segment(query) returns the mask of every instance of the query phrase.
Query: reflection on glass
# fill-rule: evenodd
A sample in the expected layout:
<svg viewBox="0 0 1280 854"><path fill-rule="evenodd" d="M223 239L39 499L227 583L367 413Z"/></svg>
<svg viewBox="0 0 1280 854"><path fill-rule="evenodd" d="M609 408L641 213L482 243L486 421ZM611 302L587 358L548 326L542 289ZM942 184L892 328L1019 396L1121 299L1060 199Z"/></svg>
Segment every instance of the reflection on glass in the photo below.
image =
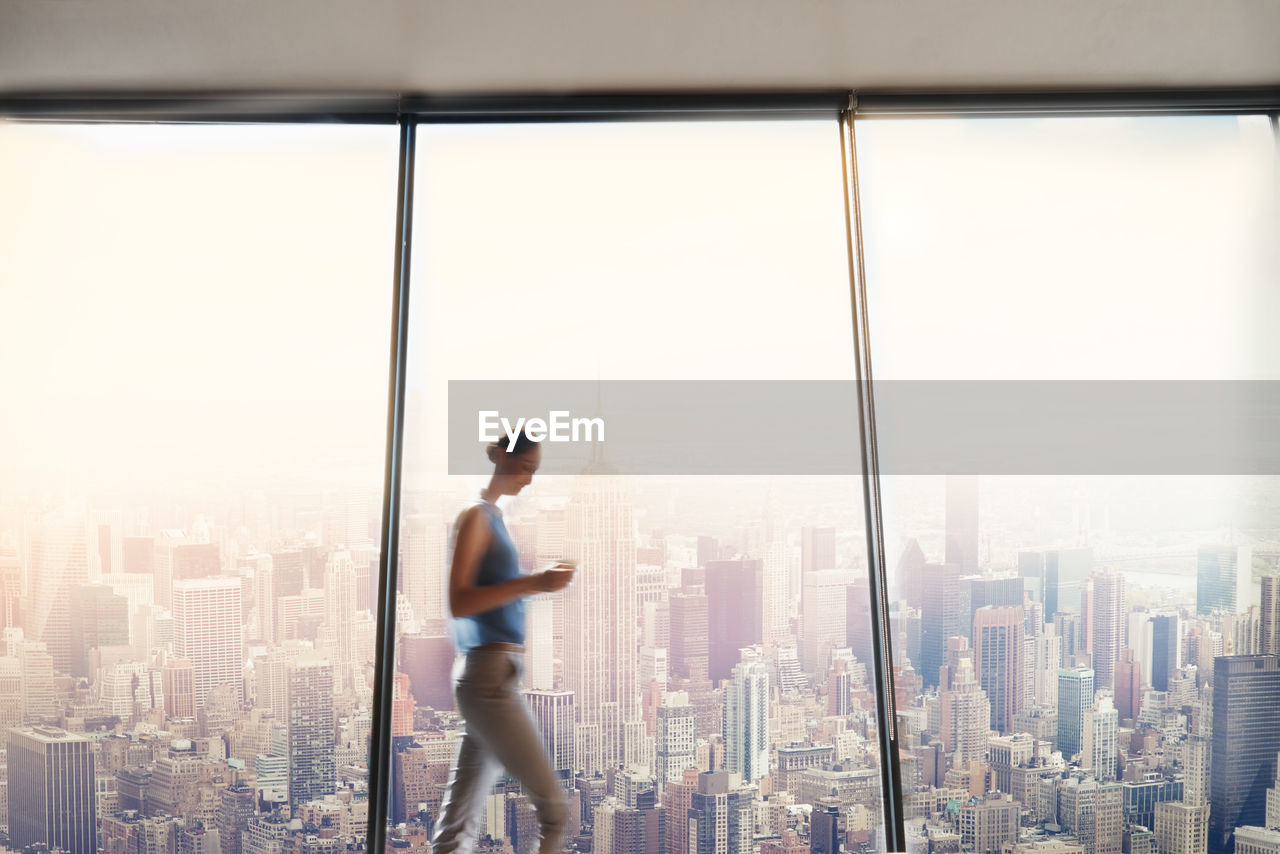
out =
<svg viewBox="0 0 1280 854"><path fill-rule="evenodd" d="M318 835L343 846L364 844L379 516L386 386L396 150L395 130L352 127L237 127L0 124L0 363L0 623L0 719L6 734L0 823L13 850L232 852L242 854L305 846Z"/></svg>
<svg viewBox="0 0 1280 854"><path fill-rule="evenodd" d="M894 474L884 477L886 547L890 565L895 678L901 727L904 807L912 850L1193 854L1277 850L1280 816L1269 812L1280 748L1280 649L1275 639L1280 523L1276 478L1055 474L1049 448L1042 468L1019 476ZM1228 117L1201 118L957 120L865 123L858 128L875 377L890 380L1277 380L1280 352L1268 328L1276 306L1274 144L1264 119ZM1091 413L1081 412L1080 435L1087 436Z"/></svg>
<svg viewBox="0 0 1280 854"><path fill-rule="evenodd" d="M407 840L435 821L464 722L455 709L450 679L454 658L445 585L455 521L489 479L446 474L449 380L851 379L853 362L837 131L831 122L429 127L420 130L402 551L398 669L411 696L397 730L392 821ZM606 452L576 476L539 475L516 496L499 500L504 522L527 572L567 559L579 562L574 582L565 592L528 598L523 694L571 806L566 849L614 852L797 852L843 840L844 850L883 851L880 778L870 666L860 480L855 477L706 477L610 475ZM518 781L495 768L478 823L479 851L522 850L538 824Z"/></svg>

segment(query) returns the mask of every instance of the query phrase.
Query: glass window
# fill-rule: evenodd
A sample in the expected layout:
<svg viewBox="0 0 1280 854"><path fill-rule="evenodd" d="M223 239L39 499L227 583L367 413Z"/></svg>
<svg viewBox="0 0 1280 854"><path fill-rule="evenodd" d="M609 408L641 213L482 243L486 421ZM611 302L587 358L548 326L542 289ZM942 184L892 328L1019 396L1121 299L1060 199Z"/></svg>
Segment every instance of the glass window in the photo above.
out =
<svg viewBox="0 0 1280 854"><path fill-rule="evenodd" d="M623 434L635 412L634 380L655 383L659 400L697 389L728 396L730 380L767 403L765 382L849 381L854 369L837 128L830 120L423 127L419 129L401 576L399 670L412 697L398 730L396 822L433 822L440 814L442 790L412 780L444 782L463 729L448 678L453 655L446 584L455 519L479 498L493 469L477 436L477 408L460 409L465 391L491 380L496 401L523 390L536 410L505 415L545 415L560 393ZM766 442L719 461L722 473L696 475L677 438L656 460L625 459L610 441L566 465L571 450L545 444L539 473L518 494L496 500L522 572L577 560L577 575L565 591L526 599L523 693L572 809L567 842L608 851L709 851L794 850L811 836L847 837L849 850L884 850L869 642L860 480L855 469L843 475L742 474L790 449ZM485 801L484 833L514 842L537 828L526 790L499 776ZM713 435L732 444L741 402L726 397L691 401L719 425ZM807 439L810 446L847 443L844 430ZM658 834L655 806L665 809L665 839Z"/></svg>
<svg viewBox="0 0 1280 854"><path fill-rule="evenodd" d="M1206 405L1181 418L1154 424L1146 400L1209 400L1230 381L1278 379L1280 362L1272 320L1277 315L1275 143L1264 117L883 120L857 125L873 367L888 423L927 423L928 448L882 460L886 550L890 570L895 673L903 738L903 797L911 846L930 853L954 844L979 850L1120 852L1149 849L1187 854L1228 852L1237 826L1273 826L1265 804L1276 779L1275 657L1276 595L1276 477L1229 475L1232 445L1195 446L1193 428L1230 414ZM1108 456L1117 435L1099 423L1182 442L1186 458L1167 469L1126 466ZM988 436L970 434L968 416L988 405L1003 413ZM946 467L958 448L974 448L976 462ZM1077 395L1084 404L1057 408L1054 401ZM1131 403L1136 421L1112 421Z"/></svg>
<svg viewBox="0 0 1280 854"><path fill-rule="evenodd" d="M289 835L289 817L360 838L364 835L378 547L383 464L397 140L394 128L342 126L234 126L0 123L0 348L0 583L4 647L0 651L0 718L7 733L8 845L43 843L79 854L176 844L183 850L249 852L251 838Z"/></svg>

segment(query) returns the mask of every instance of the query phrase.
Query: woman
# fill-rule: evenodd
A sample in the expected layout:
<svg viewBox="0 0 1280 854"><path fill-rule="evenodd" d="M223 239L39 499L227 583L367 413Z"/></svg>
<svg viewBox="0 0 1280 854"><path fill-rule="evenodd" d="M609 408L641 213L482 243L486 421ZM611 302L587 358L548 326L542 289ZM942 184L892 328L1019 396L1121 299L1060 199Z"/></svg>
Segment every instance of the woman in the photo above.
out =
<svg viewBox="0 0 1280 854"><path fill-rule="evenodd" d="M448 593L454 639L460 655L454 667L454 695L465 726L432 842L433 854L472 851L482 807L499 763L520 782L537 814L540 830L539 854L558 852L567 817L567 802L532 717L518 692L524 665L524 596L554 592L566 587L574 574L566 563L528 576L520 573L517 552L494 501L501 495L517 495L531 480L540 463L540 445L521 432L512 446L506 436L487 448L496 471L476 502L461 513L456 523Z"/></svg>

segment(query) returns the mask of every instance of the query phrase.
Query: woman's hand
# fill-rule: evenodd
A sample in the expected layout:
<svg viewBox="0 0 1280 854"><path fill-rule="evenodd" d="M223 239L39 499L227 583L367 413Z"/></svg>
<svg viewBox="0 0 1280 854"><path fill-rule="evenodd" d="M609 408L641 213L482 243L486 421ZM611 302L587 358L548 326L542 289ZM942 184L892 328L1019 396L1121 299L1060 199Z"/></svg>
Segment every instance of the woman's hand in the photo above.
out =
<svg viewBox="0 0 1280 854"><path fill-rule="evenodd" d="M536 593L549 593L556 592L568 586L575 574L574 567L564 564L557 564L554 568L534 573L529 576L531 585Z"/></svg>

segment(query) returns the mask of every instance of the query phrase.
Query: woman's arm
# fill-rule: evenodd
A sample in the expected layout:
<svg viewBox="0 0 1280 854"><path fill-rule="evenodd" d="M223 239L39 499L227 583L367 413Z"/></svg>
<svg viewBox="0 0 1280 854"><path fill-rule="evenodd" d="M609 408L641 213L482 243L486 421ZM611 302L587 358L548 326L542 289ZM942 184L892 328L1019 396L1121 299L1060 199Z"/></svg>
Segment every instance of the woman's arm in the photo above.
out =
<svg viewBox="0 0 1280 854"><path fill-rule="evenodd" d="M465 510L460 520L450 572L449 593L449 606L453 617L466 617L494 609L523 596L536 591L533 581L536 576L521 576L493 585L476 586L474 582L480 562L490 543L492 533L482 508L477 505Z"/></svg>

